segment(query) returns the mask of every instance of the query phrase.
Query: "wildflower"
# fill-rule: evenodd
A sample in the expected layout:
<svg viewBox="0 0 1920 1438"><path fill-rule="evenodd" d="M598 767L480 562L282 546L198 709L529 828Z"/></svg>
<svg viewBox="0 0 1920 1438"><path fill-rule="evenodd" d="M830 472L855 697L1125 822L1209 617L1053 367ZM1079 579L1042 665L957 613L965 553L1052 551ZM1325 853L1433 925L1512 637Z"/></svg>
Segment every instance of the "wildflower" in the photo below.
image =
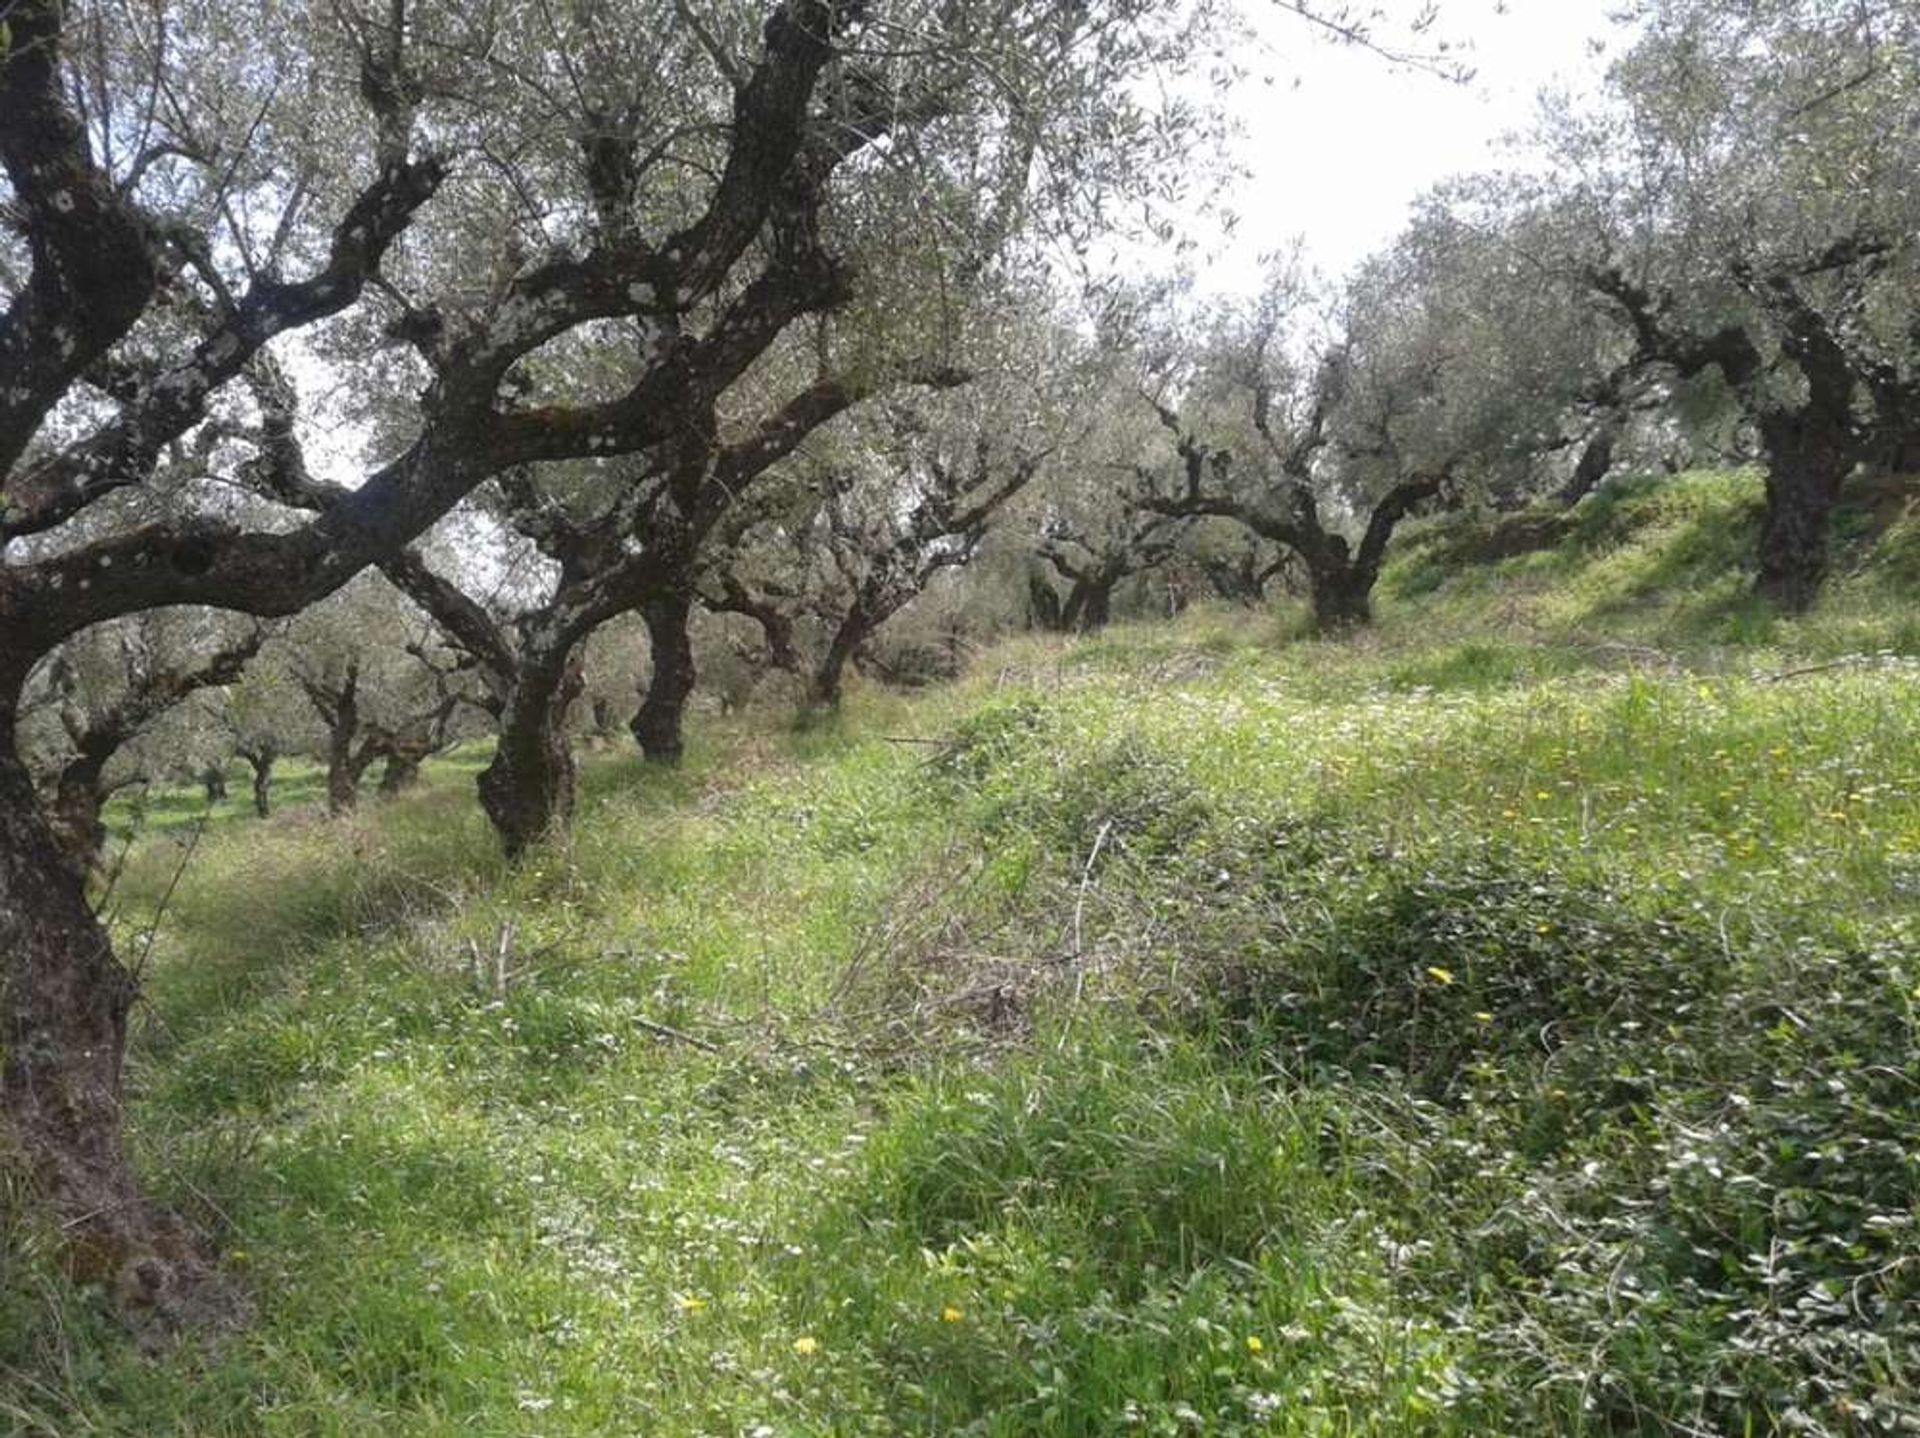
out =
<svg viewBox="0 0 1920 1438"><path fill-rule="evenodd" d="M701 1310L708 1306L706 1299L696 1295L681 1295L677 1301L682 1311L693 1312Z"/></svg>
<svg viewBox="0 0 1920 1438"><path fill-rule="evenodd" d="M1273 1417L1283 1405L1284 1399L1278 1393L1264 1392L1256 1392L1248 1395L1246 1402L1251 1416L1257 1420L1264 1421Z"/></svg>
<svg viewBox="0 0 1920 1438"><path fill-rule="evenodd" d="M794 1340L792 1345L793 1351L797 1354L804 1357L813 1355L818 1349L819 1345L817 1340L813 1336L804 1335Z"/></svg>
<svg viewBox="0 0 1920 1438"><path fill-rule="evenodd" d="M1454 975L1450 970L1437 966L1428 966L1425 972L1437 982L1442 985L1451 985L1454 981Z"/></svg>
<svg viewBox="0 0 1920 1438"><path fill-rule="evenodd" d="M1473 1016L1477 1021L1488 1026L1494 1022L1494 1014L1484 1011L1476 1011Z"/></svg>
<svg viewBox="0 0 1920 1438"><path fill-rule="evenodd" d="M964 1317L963 1311L957 1307L949 1305L942 1309L941 1316L942 1321L948 1323L957 1323L962 1321Z"/></svg>
<svg viewBox="0 0 1920 1438"><path fill-rule="evenodd" d="M1258 1354L1263 1351L1264 1345L1260 1337L1256 1335L1249 1335L1246 1339L1246 1347L1250 1353Z"/></svg>

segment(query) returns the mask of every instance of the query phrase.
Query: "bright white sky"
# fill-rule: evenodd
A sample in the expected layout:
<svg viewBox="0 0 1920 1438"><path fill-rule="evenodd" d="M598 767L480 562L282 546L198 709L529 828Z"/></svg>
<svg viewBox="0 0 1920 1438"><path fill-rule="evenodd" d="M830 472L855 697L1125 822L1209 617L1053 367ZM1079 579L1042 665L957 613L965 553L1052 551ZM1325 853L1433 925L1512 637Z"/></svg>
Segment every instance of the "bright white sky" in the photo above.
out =
<svg viewBox="0 0 1920 1438"><path fill-rule="evenodd" d="M1391 238L1404 222L1411 200L1445 177L1486 167L1503 158L1503 137L1531 129L1540 90L1560 84L1578 93L1592 88L1620 46L1621 32L1606 19L1619 0L1442 0L1436 34L1467 41L1477 76L1464 88L1420 72L1394 69L1374 53L1317 39L1314 28L1263 0L1241 0L1260 37L1260 51L1243 58L1254 73L1228 100L1246 131L1238 156L1253 176L1230 197L1241 224L1212 263L1199 267L1202 291L1245 294L1259 288L1260 257L1302 236L1309 261L1328 275L1340 275ZM1382 0L1384 39L1420 9L1418 0ZM1606 42L1601 54L1589 47L1595 39Z"/></svg>

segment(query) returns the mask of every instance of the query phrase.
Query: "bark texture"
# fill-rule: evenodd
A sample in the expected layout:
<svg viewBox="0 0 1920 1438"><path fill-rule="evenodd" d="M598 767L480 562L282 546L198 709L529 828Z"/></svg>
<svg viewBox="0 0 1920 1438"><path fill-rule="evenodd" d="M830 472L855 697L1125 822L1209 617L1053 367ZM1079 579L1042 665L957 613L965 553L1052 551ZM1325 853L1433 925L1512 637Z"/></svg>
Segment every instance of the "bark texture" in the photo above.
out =
<svg viewBox="0 0 1920 1438"><path fill-rule="evenodd" d="M668 765L678 764L684 755L684 715L698 680L690 635L691 593L668 593L651 596L640 609L650 640L651 674L642 702L629 727L647 761Z"/></svg>
<svg viewBox="0 0 1920 1438"><path fill-rule="evenodd" d="M518 859L531 848L564 833L572 817L575 794L575 767L567 727L568 716L584 685L577 643L570 638L556 638L527 652L502 710L495 756L477 780L481 802L509 857Z"/></svg>
<svg viewBox="0 0 1920 1438"><path fill-rule="evenodd" d="M21 1177L61 1221L65 1264L76 1280L108 1284L135 1335L154 1344L182 1325L217 1321L238 1311L233 1290L211 1279L210 1254L176 1215L145 1199L137 1185L123 1148L122 1055L138 982L120 961L86 901L83 881L49 828L13 739L14 711L0 703L0 955L0 1102L7 1119L0 1137L0 1163Z"/></svg>

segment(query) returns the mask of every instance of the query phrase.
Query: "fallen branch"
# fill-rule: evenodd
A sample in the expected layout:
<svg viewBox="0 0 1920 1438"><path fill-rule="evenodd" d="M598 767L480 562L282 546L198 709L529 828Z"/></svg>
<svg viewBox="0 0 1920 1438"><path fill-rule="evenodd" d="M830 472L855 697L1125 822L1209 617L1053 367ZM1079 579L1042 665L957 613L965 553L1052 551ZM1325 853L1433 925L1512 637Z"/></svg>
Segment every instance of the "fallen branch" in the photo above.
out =
<svg viewBox="0 0 1920 1438"><path fill-rule="evenodd" d="M162 894L151 921L146 930L142 949L138 959L130 966L131 977L137 986L143 979L151 958L159 930L180 883L200 844L212 816L212 807L210 803L196 822L181 858Z"/></svg>
<svg viewBox="0 0 1920 1438"><path fill-rule="evenodd" d="M1859 667L1873 662L1872 656L1848 655L1834 660L1787 669L1761 676L1761 683L1778 683L1800 677L1846 668Z"/></svg>
<svg viewBox="0 0 1920 1438"><path fill-rule="evenodd" d="M636 1027L659 1037L682 1043L703 1051L716 1054L722 1052L719 1045L663 1023L636 1015L632 1021Z"/></svg>
<svg viewBox="0 0 1920 1438"><path fill-rule="evenodd" d="M499 934L498 943L493 962L493 975L494 991L497 997L505 998L509 982L509 963L515 931L515 925L510 921L503 924Z"/></svg>
<svg viewBox="0 0 1920 1438"><path fill-rule="evenodd" d="M1075 965L1075 985L1067 1017L1056 1045L1057 1050L1064 1048L1083 998L1086 974L1083 939L1083 914L1094 868L1112 829L1113 821L1110 817L1102 825L1085 861L1073 913L1071 962Z"/></svg>

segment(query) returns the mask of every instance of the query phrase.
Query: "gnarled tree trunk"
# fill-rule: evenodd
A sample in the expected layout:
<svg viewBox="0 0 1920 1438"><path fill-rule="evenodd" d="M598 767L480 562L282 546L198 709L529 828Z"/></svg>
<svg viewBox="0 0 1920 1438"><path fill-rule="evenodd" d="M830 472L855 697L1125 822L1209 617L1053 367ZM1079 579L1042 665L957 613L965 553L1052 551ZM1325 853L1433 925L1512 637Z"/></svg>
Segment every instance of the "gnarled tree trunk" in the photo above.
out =
<svg viewBox="0 0 1920 1438"><path fill-rule="evenodd" d="M1612 470L1616 447L1625 426L1624 417L1609 415L1601 420L1588 437L1572 472L1567 481L1555 495L1556 502L1569 509L1598 487Z"/></svg>
<svg viewBox="0 0 1920 1438"><path fill-rule="evenodd" d="M1826 576L1829 560L1828 543L1831 518L1841 487L1853 467L1852 441L1845 416L1824 414L1811 405L1793 412L1768 414L1760 421L1768 458L1765 476L1767 503L1762 523L1756 592L1785 609L1797 613L1811 606Z"/></svg>
<svg viewBox="0 0 1920 1438"><path fill-rule="evenodd" d="M328 813L336 817L351 813L357 806L359 784L374 757L365 744L356 749L353 742L357 729L357 719L349 719L330 727L328 738L326 785Z"/></svg>
<svg viewBox="0 0 1920 1438"><path fill-rule="evenodd" d="M640 613L648 632L651 650L651 676L641 705L629 727L647 761L677 765L684 753L683 723L686 706L694 690L697 679L689 628L692 594L686 590L652 595L640 605Z"/></svg>
<svg viewBox="0 0 1920 1438"><path fill-rule="evenodd" d="M576 646L568 642L545 654L528 654L502 707L496 753L477 781L481 803L510 859L563 831L571 820L575 789L575 767L566 727L568 711L584 685Z"/></svg>
<svg viewBox="0 0 1920 1438"><path fill-rule="evenodd" d="M619 726L614 714L612 699L604 695L596 695L591 702L591 742L597 747L607 746L614 740Z"/></svg>
<svg viewBox="0 0 1920 1438"><path fill-rule="evenodd" d="M1374 577L1343 557L1309 564L1310 595L1315 627L1320 633L1334 633L1372 623L1371 596Z"/></svg>
<svg viewBox="0 0 1920 1438"><path fill-rule="evenodd" d="M107 1282L126 1294L134 1320L172 1322L185 1294L207 1301L205 1258L177 1218L141 1197L123 1147L121 1057L137 983L113 953L107 934L87 906L83 877L54 839L15 743L12 701L0 705L0 1164L25 1180L61 1221L68 1269L80 1280Z"/></svg>
<svg viewBox="0 0 1920 1438"><path fill-rule="evenodd" d="M1042 575L1036 572L1028 575L1028 627L1052 633L1064 632L1067 628L1061 598L1050 582Z"/></svg>
<svg viewBox="0 0 1920 1438"><path fill-rule="evenodd" d="M1076 580L1063 609L1064 626L1073 633L1092 634L1104 628L1111 622L1112 598L1119 579L1117 575L1094 574Z"/></svg>
<svg viewBox="0 0 1920 1438"><path fill-rule="evenodd" d="M851 622L851 616L836 629L824 654L808 681L807 704L810 709L821 710L837 709L843 700L845 668L868 635Z"/></svg>
<svg viewBox="0 0 1920 1438"><path fill-rule="evenodd" d="M270 817L272 776L278 756L277 750L271 747L262 747L240 754L252 770L251 790L256 816L263 819Z"/></svg>
<svg viewBox="0 0 1920 1438"><path fill-rule="evenodd" d="M376 789L381 798L392 798L418 786L425 754L402 748L393 748L385 755L381 776Z"/></svg>
<svg viewBox="0 0 1920 1438"><path fill-rule="evenodd" d="M103 771L110 755L84 751L65 765L57 777L48 816L53 837L74 871L85 877L98 862L107 839L102 814L108 794Z"/></svg>
<svg viewBox="0 0 1920 1438"><path fill-rule="evenodd" d="M1448 478L1445 470L1402 479L1375 505L1357 549L1350 548L1345 538L1321 529L1316 515L1309 512L1301 541L1293 545L1307 565L1316 628L1325 634L1372 623L1371 594L1384 564L1387 547L1399 523L1417 506L1442 494Z"/></svg>
<svg viewBox="0 0 1920 1438"><path fill-rule="evenodd" d="M361 729L358 695L359 670L356 662L348 664L343 680L331 686L321 680L302 677L299 682L327 731L326 770L327 805L330 816L340 817L357 807L359 783L379 751L369 742L356 745Z"/></svg>

